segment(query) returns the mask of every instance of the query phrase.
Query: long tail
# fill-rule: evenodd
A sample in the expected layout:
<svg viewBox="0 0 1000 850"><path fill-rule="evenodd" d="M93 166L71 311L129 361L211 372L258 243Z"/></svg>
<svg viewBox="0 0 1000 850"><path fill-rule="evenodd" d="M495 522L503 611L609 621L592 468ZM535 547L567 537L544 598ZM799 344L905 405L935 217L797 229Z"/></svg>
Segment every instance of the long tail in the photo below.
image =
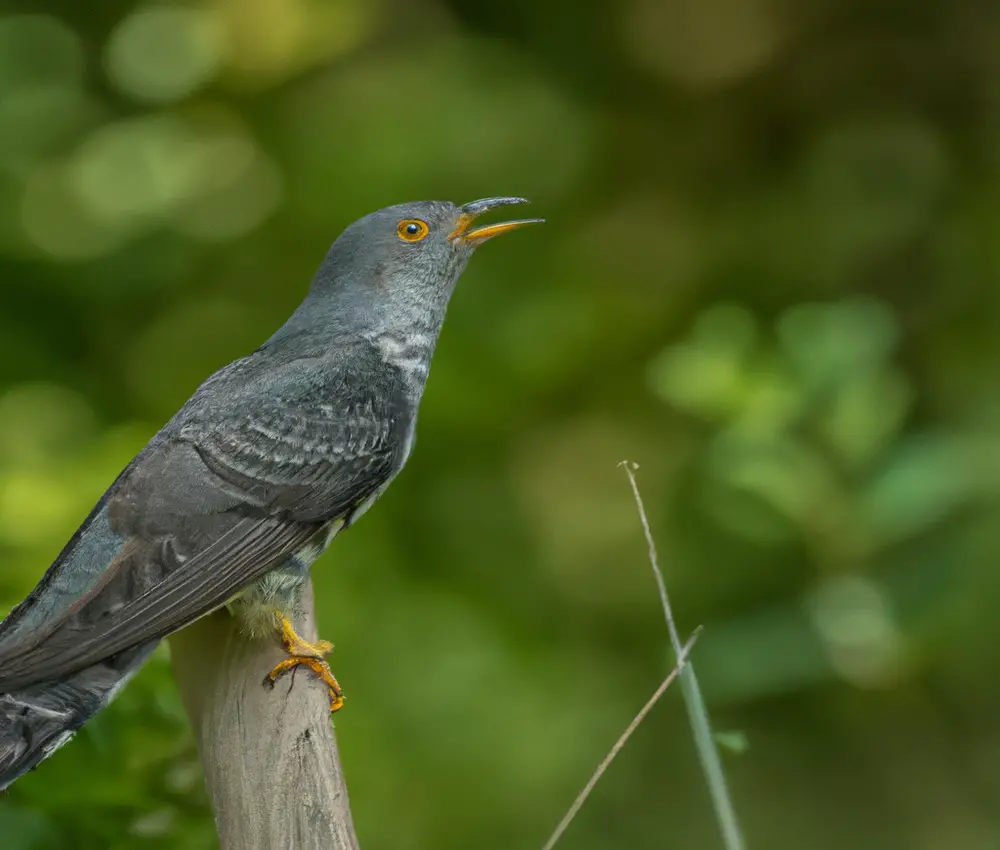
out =
<svg viewBox="0 0 1000 850"><path fill-rule="evenodd" d="M17 691L0 695L0 791L34 768L68 741L82 725L101 709L108 705L148 658L159 641L153 641L125 652L57 681L38 683Z"/></svg>

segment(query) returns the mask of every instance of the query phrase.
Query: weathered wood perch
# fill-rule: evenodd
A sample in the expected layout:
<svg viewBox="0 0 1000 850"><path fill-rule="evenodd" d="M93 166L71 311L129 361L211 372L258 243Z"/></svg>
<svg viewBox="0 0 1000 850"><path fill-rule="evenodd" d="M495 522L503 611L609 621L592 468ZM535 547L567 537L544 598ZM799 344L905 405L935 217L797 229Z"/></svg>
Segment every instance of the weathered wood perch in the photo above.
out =
<svg viewBox="0 0 1000 850"><path fill-rule="evenodd" d="M351 816L347 791L330 718L328 692L305 668L283 676L272 690L262 684L264 677L284 656L277 642L253 640L239 633L239 623L224 610L200 620L170 638L172 661L183 702L192 724L214 813L222 850L357 850L358 846ZM301 610L294 612L294 626L306 640L316 640L311 583L303 594Z"/></svg>

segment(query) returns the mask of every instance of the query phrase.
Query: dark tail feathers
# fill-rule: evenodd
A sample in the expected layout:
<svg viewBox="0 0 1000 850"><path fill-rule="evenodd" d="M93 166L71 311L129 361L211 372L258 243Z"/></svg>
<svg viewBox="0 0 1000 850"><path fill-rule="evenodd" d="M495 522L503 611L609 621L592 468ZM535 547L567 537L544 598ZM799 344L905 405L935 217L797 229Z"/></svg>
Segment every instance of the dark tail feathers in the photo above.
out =
<svg viewBox="0 0 1000 850"><path fill-rule="evenodd" d="M84 723L113 700L120 690L148 658L158 641L125 651L112 658L56 681L38 683L14 692L0 695L0 792L22 775L35 767L68 741Z"/></svg>

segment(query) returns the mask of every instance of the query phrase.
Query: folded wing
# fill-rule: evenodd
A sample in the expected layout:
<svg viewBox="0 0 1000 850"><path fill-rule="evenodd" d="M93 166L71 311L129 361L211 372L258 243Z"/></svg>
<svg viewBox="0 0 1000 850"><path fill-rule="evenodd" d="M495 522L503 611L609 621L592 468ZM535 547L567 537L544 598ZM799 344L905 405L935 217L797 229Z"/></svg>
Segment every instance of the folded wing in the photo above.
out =
<svg viewBox="0 0 1000 850"><path fill-rule="evenodd" d="M285 387L284 396L269 403L220 409L196 395L188 407L195 412L179 418L151 443L105 495L107 522L120 544L96 581L91 576L79 599L43 623L12 630L12 639L0 641L0 693L64 676L152 639L161 638L212 611L309 543L330 521L345 516L384 487L400 465L407 420L398 393L370 393L364 387L345 393L343 376L331 375L324 379L337 382L341 404L315 403L315 399L332 397L312 380L306 398L296 397ZM30 611L17 614L23 623L30 622ZM225 381L205 385L217 393ZM44 603L44 590L34 604Z"/></svg>

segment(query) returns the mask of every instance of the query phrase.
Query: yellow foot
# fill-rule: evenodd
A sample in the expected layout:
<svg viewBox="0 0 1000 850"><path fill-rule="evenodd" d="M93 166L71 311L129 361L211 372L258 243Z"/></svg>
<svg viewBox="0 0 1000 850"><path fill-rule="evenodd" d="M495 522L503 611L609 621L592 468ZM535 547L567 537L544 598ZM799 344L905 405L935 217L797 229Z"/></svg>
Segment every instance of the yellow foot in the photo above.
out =
<svg viewBox="0 0 1000 850"><path fill-rule="evenodd" d="M304 640L296 633L291 623L284 615L280 615L282 644L290 656L275 666L265 679L265 683L273 687L279 677L288 671L300 666L308 667L326 684L329 690L331 703L330 708L331 712L336 712L344 705L344 699L342 690L324 657L334 648L331 643L322 640L312 644Z"/></svg>

